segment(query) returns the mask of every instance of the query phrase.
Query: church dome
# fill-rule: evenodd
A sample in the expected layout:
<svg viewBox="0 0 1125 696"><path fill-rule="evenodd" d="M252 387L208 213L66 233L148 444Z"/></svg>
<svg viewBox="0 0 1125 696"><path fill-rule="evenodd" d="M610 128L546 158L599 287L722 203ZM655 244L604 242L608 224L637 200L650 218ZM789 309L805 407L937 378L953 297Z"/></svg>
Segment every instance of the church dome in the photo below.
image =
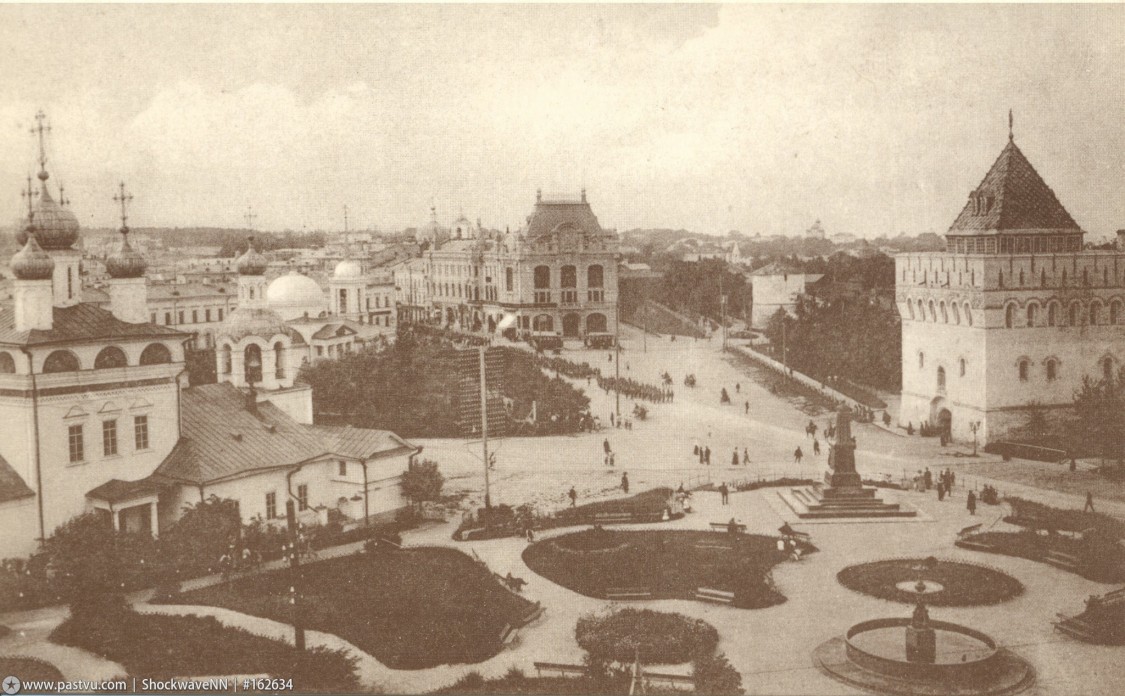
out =
<svg viewBox="0 0 1125 696"><path fill-rule="evenodd" d="M146 264L143 256L131 246L128 240L128 228L123 228L121 247L117 252L107 257L105 264L106 270L110 277L116 279L137 278L145 276Z"/></svg>
<svg viewBox="0 0 1125 696"><path fill-rule="evenodd" d="M333 277L338 279L353 278L357 278L362 276L362 266L357 262L349 259L345 259L337 264L334 270Z"/></svg>
<svg viewBox="0 0 1125 696"><path fill-rule="evenodd" d="M315 317L327 309L326 298L322 289L313 279L298 273L294 270L273 280L267 288L266 297L268 306L286 320L306 316Z"/></svg>
<svg viewBox="0 0 1125 696"><path fill-rule="evenodd" d="M48 280L52 278L55 264L49 255L39 245L35 233L29 235L25 230L24 236L27 240L22 249L13 256L10 262L11 269L15 277L20 280Z"/></svg>
<svg viewBox="0 0 1125 696"><path fill-rule="evenodd" d="M251 236L248 240L248 250L237 260L237 268L240 275L255 276L265 275L264 274L268 266L268 261L265 256L258 252L253 245L253 239Z"/></svg>
<svg viewBox="0 0 1125 696"><path fill-rule="evenodd" d="M255 336L268 340L279 333L289 337L291 330L279 314L274 309L238 307L228 315L221 328L217 333L217 338L228 338L235 343L248 336Z"/></svg>
<svg viewBox="0 0 1125 696"><path fill-rule="evenodd" d="M43 172L39 175L43 182L38 200L35 207L33 220L36 230L37 240L41 248L48 250L58 250L69 249L77 242L79 235L79 223L74 213L57 202L50 195ZM16 233L16 240L20 245L26 244L27 238L26 228Z"/></svg>

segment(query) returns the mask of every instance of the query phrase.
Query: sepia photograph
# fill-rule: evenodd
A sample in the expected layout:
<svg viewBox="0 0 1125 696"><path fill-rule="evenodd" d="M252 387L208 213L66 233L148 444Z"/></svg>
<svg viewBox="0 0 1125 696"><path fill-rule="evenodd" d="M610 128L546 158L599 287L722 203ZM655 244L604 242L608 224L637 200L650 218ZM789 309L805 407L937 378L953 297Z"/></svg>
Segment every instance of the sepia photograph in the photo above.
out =
<svg viewBox="0 0 1125 696"><path fill-rule="evenodd" d="M248 694L858 696L1114 696L1125 692L1125 4L408 3L404 4L0 3L0 696L75 694Z"/></svg>

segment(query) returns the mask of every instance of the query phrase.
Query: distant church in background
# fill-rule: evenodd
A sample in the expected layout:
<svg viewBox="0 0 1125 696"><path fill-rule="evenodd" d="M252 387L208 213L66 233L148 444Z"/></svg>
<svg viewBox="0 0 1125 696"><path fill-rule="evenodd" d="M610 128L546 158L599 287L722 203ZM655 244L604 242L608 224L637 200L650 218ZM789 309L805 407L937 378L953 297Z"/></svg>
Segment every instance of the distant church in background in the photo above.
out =
<svg viewBox="0 0 1125 696"><path fill-rule="evenodd" d="M1125 357L1125 252L1083 250L1084 233L1014 142L1009 114L1009 140L946 234L946 252L900 254L896 258L896 301L902 320L902 397L899 424L931 422L957 440L973 440L975 426L981 442L1001 440L1028 423L1030 409L1041 407L1052 422L1066 415L1085 376L1101 379L1115 372Z"/></svg>

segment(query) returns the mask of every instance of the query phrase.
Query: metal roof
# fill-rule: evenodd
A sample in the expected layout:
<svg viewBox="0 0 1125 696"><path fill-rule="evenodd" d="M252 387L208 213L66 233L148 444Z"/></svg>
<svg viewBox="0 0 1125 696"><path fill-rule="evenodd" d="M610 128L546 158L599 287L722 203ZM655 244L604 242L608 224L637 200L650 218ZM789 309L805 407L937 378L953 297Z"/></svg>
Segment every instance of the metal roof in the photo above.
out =
<svg viewBox="0 0 1125 696"><path fill-rule="evenodd" d="M130 338L155 338L188 337L190 333L150 323L137 324L125 322L117 318L108 310L89 303L81 303L68 307L53 307L53 327L48 330L35 329L27 331L16 331L14 306L10 306L0 309L0 344L30 345Z"/></svg>

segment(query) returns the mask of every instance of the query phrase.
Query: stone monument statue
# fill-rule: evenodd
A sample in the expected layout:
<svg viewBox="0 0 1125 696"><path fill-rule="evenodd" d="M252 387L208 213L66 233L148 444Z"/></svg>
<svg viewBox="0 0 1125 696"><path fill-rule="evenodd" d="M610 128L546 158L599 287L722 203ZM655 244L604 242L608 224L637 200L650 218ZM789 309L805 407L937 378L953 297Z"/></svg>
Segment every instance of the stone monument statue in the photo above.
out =
<svg viewBox="0 0 1125 696"><path fill-rule="evenodd" d="M836 434L835 442L830 446L828 462L831 471L826 477L826 483L833 488L858 488L862 486L860 475L856 472L855 463L855 455L856 443L850 432L851 412L847 405L842 405L837 413L835 430Z"/></svg>
<svg viewBox="0 0 1125 696"><path fill-rule="evenodd" d="M933 664L936 659L936 632L930 624L928 611L920 595L910 623L906 628L905 635L905 648L907 661L916 663Z"/></svg>

